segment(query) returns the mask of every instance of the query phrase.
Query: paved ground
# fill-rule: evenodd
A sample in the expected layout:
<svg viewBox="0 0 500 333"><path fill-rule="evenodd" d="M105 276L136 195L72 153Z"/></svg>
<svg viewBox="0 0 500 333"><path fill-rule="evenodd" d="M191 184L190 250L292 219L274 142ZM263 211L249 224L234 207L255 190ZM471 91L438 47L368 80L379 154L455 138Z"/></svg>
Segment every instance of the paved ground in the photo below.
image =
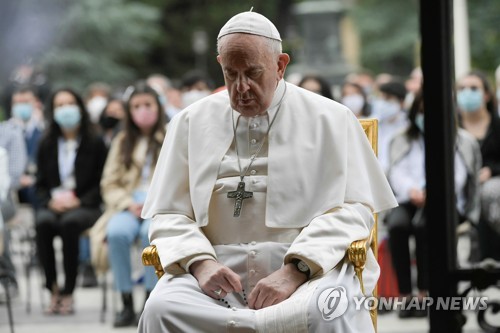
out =
<svg viewBox="0 0 500 333"><path fill-rule="evenodd" d="M13 301L13 314L16 333L72 333L89 332L93 333L116 332L136 332L136 328L132 327L116 329L112 328L113 313L119 306L118 295L110 290L103 294L102 288L77 288L75 295L75 314L67 317L57 316L45 316L42 310L48 301L49 295L45 290L41 290L42 281L40 272L36 269L30 269L30 278L27 279L23 265L30 247L23 247L19 242L13 245L15 250L14 257L15 263L18 269L18 277L20 285L19 295ZM395 312L379 315L378 328L379 333L419 333L428 332L429 327L426 319L398 319ZM466 313L468 319L463 331L465 333L476 333L481 332L473 312ZM5 333L9 332L7 309L5 304L0 304L0 332ZM139 284L134 291L137 311L142 307L144 292ZM494 295L500 300L500 291L496 290L486 292L487 296ZM104 313L101 311L103 295L105 295L107 303L107 309ZM20 241L22 234L14 234L14 242ZM112 283L110 274L104 278L108 284ZM135 266L140 269L139 258ZM495 318L496 324L500 322L499 318Z"/></svg>

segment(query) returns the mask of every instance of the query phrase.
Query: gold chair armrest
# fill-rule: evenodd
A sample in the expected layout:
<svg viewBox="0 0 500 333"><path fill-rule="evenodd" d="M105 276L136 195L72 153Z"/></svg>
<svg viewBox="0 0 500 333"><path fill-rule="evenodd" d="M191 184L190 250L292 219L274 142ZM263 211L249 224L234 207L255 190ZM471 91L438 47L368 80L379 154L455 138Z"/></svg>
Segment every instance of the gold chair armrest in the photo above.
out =
<svg viewBox="0 0 500 333"><path fill-rule="evenodd" d="M353 265L357 276L360 282L363 294L365 294L365 291L362 277L362 273L365 267L366 263L367 253L370 246L374 231L373 229L371 234L368 238L360 240L355 241L351 243L347 251L347 255L348 259ZM142 261L143 265L148 266L154 266L156 275L160 278L164 275L164 271L160 261L157 249L155 245L150 245L143 250L142 255Z"/></svg>
<svg viewBox="0 0 500 333"><path fill-rule="evenodd" d="M362 274L365 267L367 258L367 254L370 248L371 248L376 259L378 256L378 243L377 239L378 237L377 233L378 227L378 214L374 213L373 215L374 219L374 224L371 230L369 237L364 239L353 241L350 245L347 250L347 259L354 265L355 273L358 278L360 282L362 292L366 297ZM377 289L376 286L372 296L377 296Z"/></svg>
<svg viewBox="0 0 500 333"><path fill-rule="evenodd" d="M357 240L352 242L347 250L347 259L354 265L355 273L360 283L361 290L364 295L367 296L365 290L362 275L363 271L365 267L367 258L367 254L370 248L371 247L374 252L375 257L377 257L377 214L375 214L375 223L373 227L369 237L361 240ZM376 306L370 309L370 315L376 332L377 330L377 308ZM376 286L372 296L377 297L377 289Z"/></svg>
<svg viewBox="0 0 500 333"><path fill-rule="evenodd" d="M361 289L363 294L365 294L365 290L362 277L362 274L366 264L367 257L367 253L370 246L372 234L368 238L360 240L354 241L351 243L347 251L347 257L349 261L353 264L355 271L356 275L360 282Z"/></svg>
<svg viewBox="0 0 500 333"><path fill-rule="evenodd" d="M369 237L365 239L352 242L347 251L348 260L354 265L356 275L359 279L362 291L365 295L365 291L362 277L362 273L366 264L367 253L369 248L372 243L372 239L375 236L376 224ZM143 250L142 255L142 263L146 266L153 266L159 280L165 273L161 264L157 249L155 245L150 245ZM375 330L377 326L377 318L376 307L370 310L371 318L374 324Z"/></svg>
<svg viewBox="0 0 500 333"><path fill-rule="evenodd" d="M155 245L151 245L147 247L142 251L142 261L143 265L148 266L152 266L155 268L155 272L159 280L165 273L161 264L159 256L157 249Z"/></svg>

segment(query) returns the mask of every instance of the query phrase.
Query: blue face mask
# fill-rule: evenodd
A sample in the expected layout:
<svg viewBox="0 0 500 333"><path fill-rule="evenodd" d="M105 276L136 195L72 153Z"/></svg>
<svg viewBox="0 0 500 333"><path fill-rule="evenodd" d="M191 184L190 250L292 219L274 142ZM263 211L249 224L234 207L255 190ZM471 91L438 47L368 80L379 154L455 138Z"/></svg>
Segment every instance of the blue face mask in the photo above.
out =
<svg viewBox="0 0 500 333"><path fill-rule="evenodd" d="M13 116L25 122L29 120L31 117L33 112L33 108L32 104L28 103L17 103L12 106L12 112Z"/></svg>
<svg viewBox="0 0 500 333"><path fill-rule="evenodd" d="M415 117L415 124L419 130L423 133L424 133L424 114L421 113L417 113Z"/></svg>
<svg viewBox="0 0 500 333"><path fill-rule="evenodd" d="M76 128L80 124L81 116L79 107L76 105L66 105L59 107L54 110L54 120L62 129L66 129L70 130Z"/></svg>
<svg viewBox="0 0 500 333"><path fill-rule="evenodd" d="M457 102L460 109L465 112L474 112L480 109L482 105L483 101L483 94L482 90L472 90L467 88L462 90L458 92L457 97Z"/></svg>

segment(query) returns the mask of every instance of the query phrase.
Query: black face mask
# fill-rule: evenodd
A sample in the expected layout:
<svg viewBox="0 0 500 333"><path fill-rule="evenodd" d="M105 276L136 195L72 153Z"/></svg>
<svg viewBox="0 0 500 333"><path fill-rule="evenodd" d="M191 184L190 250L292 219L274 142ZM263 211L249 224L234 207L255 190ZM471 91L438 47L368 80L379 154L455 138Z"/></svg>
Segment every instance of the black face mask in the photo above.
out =
<svg viewBox="0 0 500 333"><path fill-rule="evenodd" d="M100 119L100 124L103 129L111 129L115 128L120 121L120 119L114 117L108 116L102 116Z"/></svg>

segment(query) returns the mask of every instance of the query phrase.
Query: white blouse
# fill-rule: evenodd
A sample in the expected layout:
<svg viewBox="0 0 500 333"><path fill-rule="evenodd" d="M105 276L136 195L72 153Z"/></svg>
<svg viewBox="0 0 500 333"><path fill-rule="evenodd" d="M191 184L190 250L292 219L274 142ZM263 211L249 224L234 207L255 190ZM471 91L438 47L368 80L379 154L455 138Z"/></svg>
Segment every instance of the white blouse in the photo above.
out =
<svg viewBox="0 0 500 333"><path fill-rule="evenodd" d="M76 182L74 172L75 161L79 144L79 140L72 139L68 140L61 137L58 140L58 160L59 174L61 183L61 187L68 190L72 190L76 188Z"/></svg>
<svg viewBox="0 0 500 333"><path fill-rule="evenodd" d="M399 203L410 202L409 193L411 189L425 189L426 185L425 162L425 150L423 136L416 140L412 140L409 152L401 160L391 167L388 177L397 199ZM456 149L454 159L455 170L454 174L455 190L457 201L456 205L459 212L463 214L466 202L465 193L465 188L467 180L467 171L465 163Z"/></svg>

